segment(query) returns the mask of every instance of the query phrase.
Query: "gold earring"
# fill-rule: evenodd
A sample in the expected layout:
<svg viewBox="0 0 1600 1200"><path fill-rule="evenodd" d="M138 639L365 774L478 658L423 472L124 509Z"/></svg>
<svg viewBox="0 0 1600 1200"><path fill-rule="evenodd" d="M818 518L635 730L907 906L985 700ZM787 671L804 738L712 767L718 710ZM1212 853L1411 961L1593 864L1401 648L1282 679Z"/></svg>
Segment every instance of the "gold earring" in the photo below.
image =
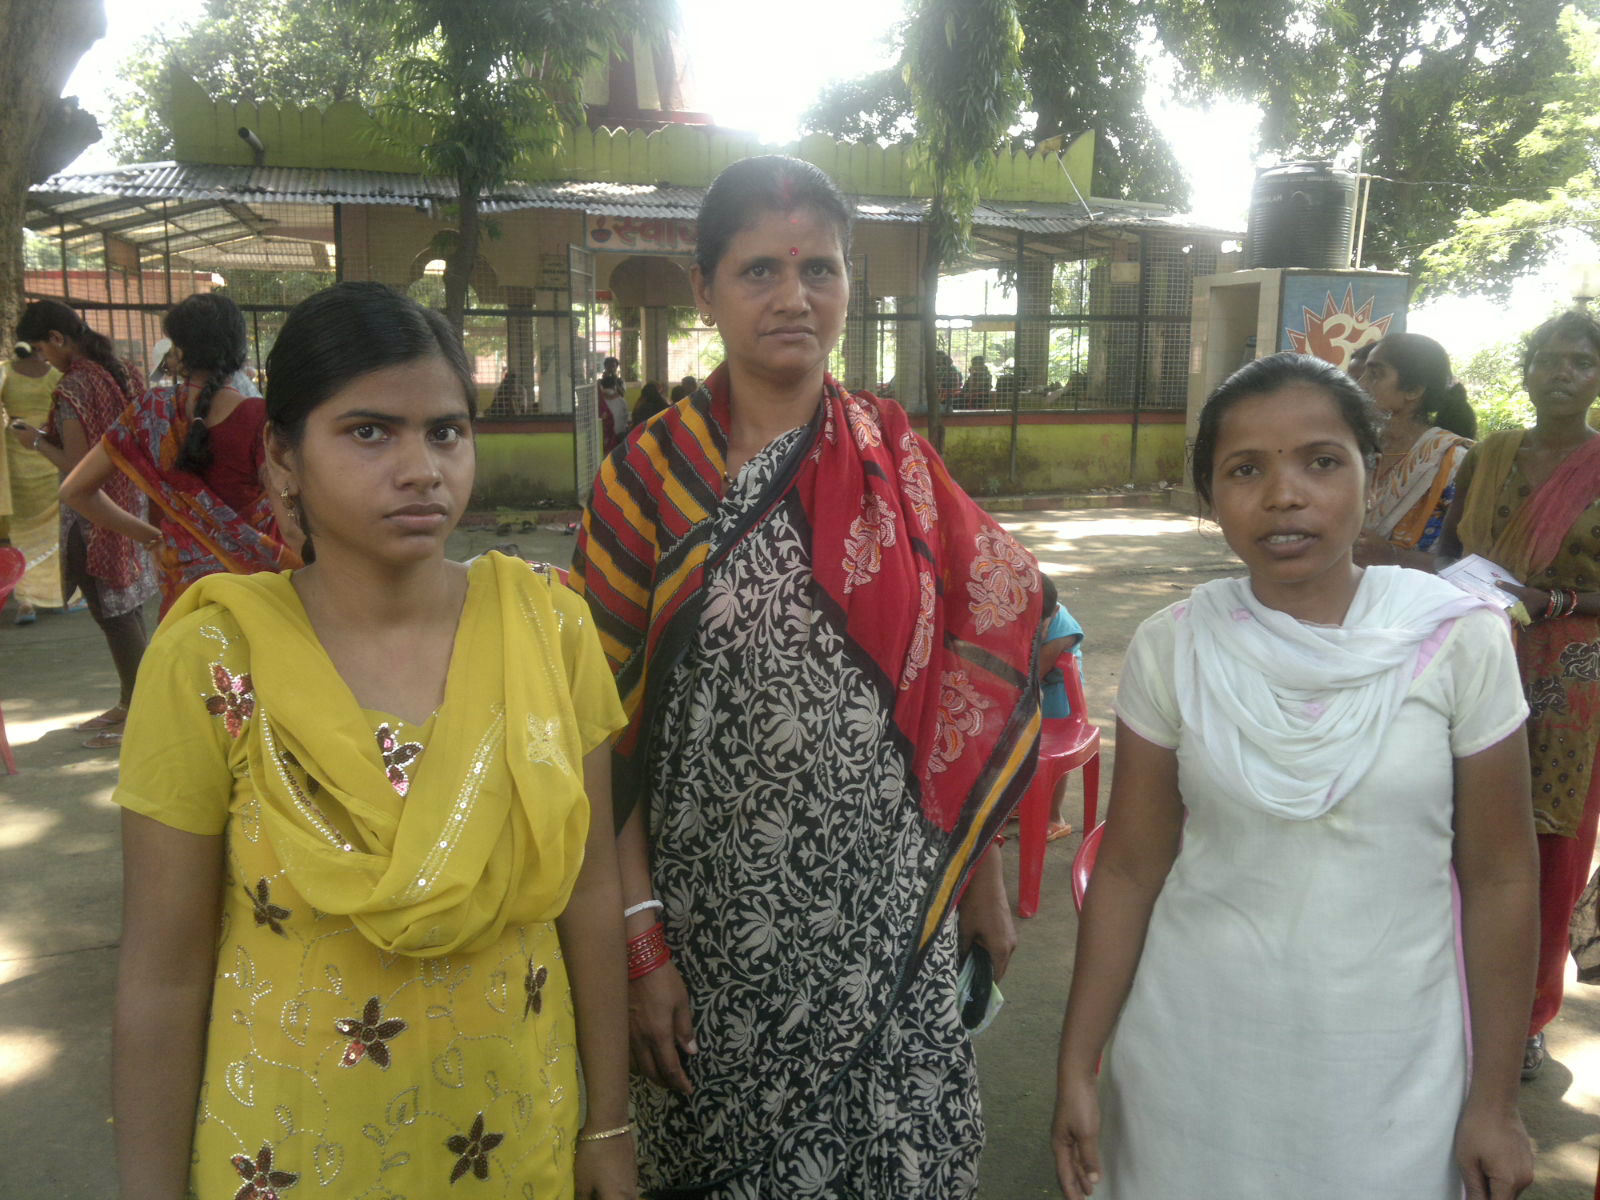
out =
<svg viewBox="0 0 1600 1200"><path fill-rule="evenodd" d="M280 490L279 494L281 499L286 502L290 502L293 498L290 491L289 487L286 483Z"/></svg>
<svg viewBox="0 0 1600 1200"><path fill-rule="evenodd" d="M712 314L707 312L701 314L701 317L703 324L709 327L715 325L715 320Z"/></svg>

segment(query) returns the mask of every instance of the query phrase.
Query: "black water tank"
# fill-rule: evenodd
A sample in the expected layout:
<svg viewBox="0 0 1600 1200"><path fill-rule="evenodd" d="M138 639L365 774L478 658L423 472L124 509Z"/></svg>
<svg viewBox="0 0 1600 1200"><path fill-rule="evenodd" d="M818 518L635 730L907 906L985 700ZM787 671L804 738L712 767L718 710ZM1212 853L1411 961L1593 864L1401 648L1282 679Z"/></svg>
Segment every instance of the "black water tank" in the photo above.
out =
<svg viewBox="0 0 1600 1200"><path fill-rule="evenodd" d="M1246 268L1291 267L1336 270L1348 268L1356 197L1356 176L1350 172L1334 169L1329 161L1307 161L1286 164L1261 172L1254 183L1244 256Z"/></svg>

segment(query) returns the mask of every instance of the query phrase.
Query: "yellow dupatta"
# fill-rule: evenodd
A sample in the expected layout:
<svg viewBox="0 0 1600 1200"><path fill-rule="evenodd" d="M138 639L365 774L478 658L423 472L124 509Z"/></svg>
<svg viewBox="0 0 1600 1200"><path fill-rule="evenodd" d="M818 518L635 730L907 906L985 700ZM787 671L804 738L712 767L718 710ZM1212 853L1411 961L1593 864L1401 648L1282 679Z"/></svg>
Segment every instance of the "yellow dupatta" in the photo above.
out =
<svg viewBox="0 0 1600 1200"><path fill-rule="evenodd" d="M581 865L590 812L582 777L583 743L570 695L549 583L521 561L492 553L473 565L441 706L404 798L391 785L371 726L315 635L288 575L206 576L181 595L166 619L170 623L210 603L226 608L248 642L256 708L246 733L250 778L259 801L261 822L294 887L320 912L348 917L381 950L415 956L470 952L491 944L507 926L553 919L563 910Z"/></svg>
<svg viewBox="0 0 1600 1200"><path fill-rule="evenodd" d="M1576 449L1512 516L1497 538L1492 534L1498 491L1515 464L1515 457L1523 442L1525 430L1498 431L1478 443L1474 478L1465 502L1457 533L1465 551L1479 553L1507 569L1525 584L1551 563L1569 526L1600 492L1600 438Z"/></svg>

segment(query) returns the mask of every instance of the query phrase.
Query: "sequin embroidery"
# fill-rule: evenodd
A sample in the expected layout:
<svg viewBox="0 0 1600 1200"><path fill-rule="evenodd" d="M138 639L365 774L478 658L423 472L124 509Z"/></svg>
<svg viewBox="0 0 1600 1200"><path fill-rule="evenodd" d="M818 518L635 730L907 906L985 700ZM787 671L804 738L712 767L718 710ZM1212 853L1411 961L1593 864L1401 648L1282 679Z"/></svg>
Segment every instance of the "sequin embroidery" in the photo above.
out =
<svg viewBox="0 0 1600 1200"><path fill-rule="evenodd" d="M525 983L526 1000L524 1014L524 1020L531 1014L536 1015L542 1013L543 1003L543 988L548 979L548 969L543 966L536 966L534 961L529 958Z"/></svg>
<svg viewBox="0 0 1600 1200"><path fill-rule="evenodd" d="M467 764L460 788L442 827L438 841L429 851L416 877L397 898L396 903L402 905L414 903L423 896L436 880L440 871L457 847L475 806L490 764L500 752L505 737L506 721L503 705L497 704L492 707L490 725Z"/></svg>
<svg viewBox="0 0 1600 1200"><path fill-rule="evenodd" d="M553 719L542 720L530 714L527 719L527 741L526 752L528 761L549 764L563 770L570 770L570 763L561 745L560 736L563 722Z"/></svg>
<svg viewBox="0 0 1600 1200"><path fill-rule="evenodd" d="M375 734L390 784L400 796L406 796L410 786L410 779L406 769L407 765L413 763L425 748L422 743L414 741L402 743L386 721L377 726Z"/></svg>
<svg viewBox="0 0 1600 1200"><path fill-rule="evenodd" d="M499 1132L485 1132L485 1123L483 1113L479 1111L468 1135L455 1134L447 1140L446 1145L451 1152L460 1156L451 1172L449 1181L452 1185L470 1171L480 1180L487 1180L489 1176L488 1154L504 1141L504 1134Z"/></svg>
<svg viewBox="0 0 1600 1200"><path fill-rule="evenodd" d="M258 927L264 925L280 936L288 936L280 923L286 920L292 915L291 910L271 902L269 881L265 878L260 878L253 891L248 892L253 907L255 923Z"/></svg>
<svg viewBox="0 0 1600 1200"><path fill-rule="evenodd" d="M208 712L214 716L221 716L226 730L233 739L241 737L245 722L254 714L255 702L251 677L247 672L234 676L219 662L211 665L215 694L206 697L204 703Z"/></svg>
<svg viewBox="0 0 1600 1200"><path fill-rule="evenodd" d="M242 1154L232 1156L231 1163L245 1183L235 1195L234 1200L278 1200L279 1190L291 1188L299 1181L299 1174L273 1169L273 1153L270 1143L263 1143L255 1159Z"/></svg>
<svg viewBox="0 0 1600 1200"><path fill-rule="evenodd" d="M374 995L366 1003L360 1018L345 1018L334 1021L334 1028L340 1034L351 1039L340 1060L340 1067L353 1067L366 1056L385 1070L391 1064L391 1052L387 1043L408 1029L406 1021L400 1018L383 1019L380 999Z"/></svg>

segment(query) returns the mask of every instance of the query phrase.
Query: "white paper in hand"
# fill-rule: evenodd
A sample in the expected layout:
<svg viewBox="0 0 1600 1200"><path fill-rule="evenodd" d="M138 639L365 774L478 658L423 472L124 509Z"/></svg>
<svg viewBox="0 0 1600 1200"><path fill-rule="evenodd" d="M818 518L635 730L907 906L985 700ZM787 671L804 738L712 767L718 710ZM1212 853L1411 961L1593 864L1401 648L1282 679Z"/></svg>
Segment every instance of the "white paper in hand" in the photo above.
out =
<svg viewBox="0 0 1600 1200"><path fill-rule="evenodd" d="M1479 555L1473 554L1458 560L1438 572L1440 578L1447 580L1459 588L1503 609L1510 609L1519 602L1515 595L1495 585L1500 581L1520 585L1520 581L1513 574L1497 564Z"/></svg>

